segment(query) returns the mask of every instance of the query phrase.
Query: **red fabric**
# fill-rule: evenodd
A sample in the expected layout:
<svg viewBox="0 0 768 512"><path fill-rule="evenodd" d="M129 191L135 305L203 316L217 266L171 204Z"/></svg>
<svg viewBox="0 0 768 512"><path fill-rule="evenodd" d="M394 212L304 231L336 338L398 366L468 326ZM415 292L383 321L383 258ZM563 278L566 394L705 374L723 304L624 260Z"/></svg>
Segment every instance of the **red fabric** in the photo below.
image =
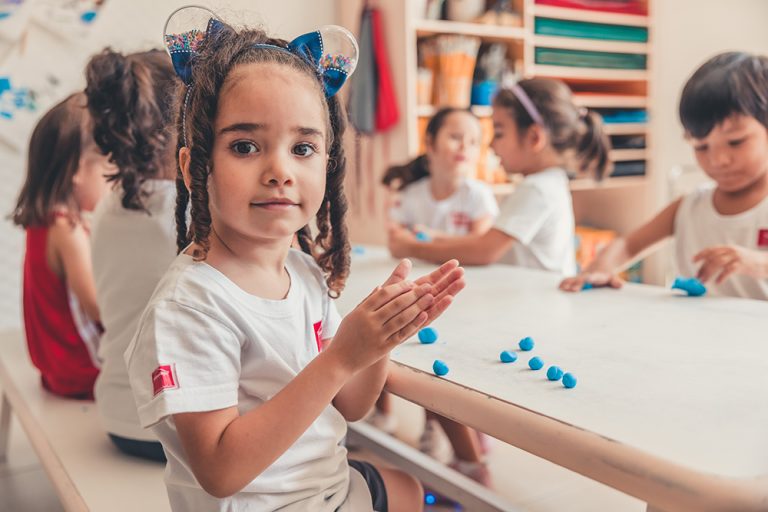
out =
<svg viewBox="0 0 768 512"><path fill-rule="evenodd" d="M639 15L647 15L647 9L638 1L616 0L536 0L535 4L542 5L546 5L576 9Z"/></svg>
<svg viewBox="0 0 768 512"><path fill-rule="evenodd" d="M371 14L371 21L373 45L374 52L377 71L377 82L378 87L375 117L375 126L377 131L385 131L397 124L399 117L399 113L391 77L391 73L387 57L381 18L381 12L377 9L372 9Z"/></svg>
<svg viewBox="0 0 768 512"><path fill-rule="evenodd" d="M87 348L80 336L71 314L66 285L49 267L46 256L48 227L34 227L26 229L26 250L23 272L23 310L27 343L32 362L40 371L44 387L55 394L77 398L93 398L93 386L98 373L92 362Z"/></svg>

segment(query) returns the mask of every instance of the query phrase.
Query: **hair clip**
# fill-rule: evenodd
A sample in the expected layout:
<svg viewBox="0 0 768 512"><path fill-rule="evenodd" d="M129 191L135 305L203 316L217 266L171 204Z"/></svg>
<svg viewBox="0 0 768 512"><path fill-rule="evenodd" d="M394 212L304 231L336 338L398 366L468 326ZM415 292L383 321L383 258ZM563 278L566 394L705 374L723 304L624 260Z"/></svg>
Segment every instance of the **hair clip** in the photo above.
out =
<svg viewBox="0 0 768 512"><path fill-rule="evenodd" d="M315 69L322 83L326 97L334 96L356 69L359 55L358 45L353 35L345 28L334 25L328 25L309 33L301 35L289 43L287 48L270 44L256 44L256 48L272 48L289 52L300 57ZM192 86L192 69L195 57L204 41L223 27L215 13L204 7L198 6L186 6L173 11L166 22L164 29L164 44L172 60L175 71L187 86Z"/></svg>
<svg viewBox="0 0 768 512"><path fill-rule="evenodd" d="M211 34L216 32L221 26L217 16L210 10L201 6L186 6L177 9L171 13L165 23L163 31L164 37L164 45L170 56L176 73L188 87L192 84L192 61L199 51L202 44Z"/></svg>

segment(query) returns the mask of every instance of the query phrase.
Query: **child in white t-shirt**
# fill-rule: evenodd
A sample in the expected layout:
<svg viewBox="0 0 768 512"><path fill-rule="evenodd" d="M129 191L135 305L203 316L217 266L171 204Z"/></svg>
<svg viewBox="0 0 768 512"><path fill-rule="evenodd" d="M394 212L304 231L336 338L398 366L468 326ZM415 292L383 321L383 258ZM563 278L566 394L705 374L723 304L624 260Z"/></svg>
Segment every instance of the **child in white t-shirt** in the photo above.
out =
<svg viewBox="0 0 768 512"><path fill-rule="evenodd" d="M709 292L722 295L768 300L768 103L768 57L729 51L711 58L694 73L683 88L679 112L686 136L692 145L699 165L713 181L674 201L647 223L624 237L620 237L604 248L581 275L562 281L560 288L567 291L580 291L586 282L596 286L620 287L622 283L615 273L662 239L674 236L677 272L684 277L697 277L705 283Z"/></svg>
<svg viewBox="0 0 768 512"><path fill-rule="evenodd" d="M499 210L491 189L487 184L468 177L477 166L480 153L481 127L477 117L466 109L447 107L438 111L427 124L425 136L426 153L404 165L390 168L383 178L383 184L396 191L395 206L389 210L393 228L431 240L442 240L470 235L482 235L490 229ZM490 485L490 474L484 462L484 440L476 431L442 416L426 411L426 422L419 444L421 451L442 462L447 463L484 485ZM377 402L377 407L368 421L390 434L395 432L397 425L396 418L391 413L391 398L385 391Z"/></svg>
<svg viewBox="0 0 768 512"><path fill-rule="evenodd" d="M348 460L343 441L347 422L359 419L371 408L386 379L389 351L444 311L464 285L463 272L454 260L415 282L406 281L410 263L401 261L391 276L341 321L331 298L340 294L349 271L349 248L344 221L345 216L343 135L346 117L336 93L358 58L330 45L334 42L356 49L351 35L339 27L327 27L286 43L251 29L236 30L212 17L205 32L191 31L166 37L176 69L187 85L181 102L179 167L181 172L177 211L181 252L155 290L125 357L141 423L156 433L167 454L166 484L172 508L177 511L263 510L308 511L422 510L423 492L417 480L399 471ZM308 225L313 219L320 233L313 238ZM296 236L302 251L290 248ZM183 213L191 211L188 230Z"/></svg>
<svg viewBox="0 0 768 512"><path fill-rule="evenodd" d="M469 265L482 265L500 262L552 271L567 275L575 274L574 221L568 176L565 169L571 153L575 153L582 171L591 170L600 178L608 162L609 141L602 128L602 122L598 114L581 109L574 104L570 90L563 82L550 79L536 78L521 81L512 87L499 92L495 99L493 112L494 136L492 146L507 174L524 174L524 179L505 200L492 228L485 233L459 238L421 242L402 229L390 229L389 246L392 255L399 257L411 256L434 262L450 257Z"/></svg>
<svg viewBox="0 0 768 512"><path fill-rule="evenodd" d="M426 153L405 165L390 168L382 179L385 185L398 191L399 196L390 212L390 219L396 225L414 232L421 232L429 238L439 238L483 233L489 229L499 210L490 186L467 176L477 167L480 149L481 127L476 117L469 110L454 108L445 108L438 111L430 120L426 129Z"/></svg>

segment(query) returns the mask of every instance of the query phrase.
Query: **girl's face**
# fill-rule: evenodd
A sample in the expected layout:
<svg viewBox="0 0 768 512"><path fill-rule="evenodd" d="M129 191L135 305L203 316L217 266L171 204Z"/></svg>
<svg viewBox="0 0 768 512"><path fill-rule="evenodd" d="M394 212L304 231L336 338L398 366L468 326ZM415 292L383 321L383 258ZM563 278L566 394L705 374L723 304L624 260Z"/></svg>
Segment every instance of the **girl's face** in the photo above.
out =
<svg viewBox="0 0 768 512"><path fill-rule="evenodd" d="M481 131L479 122L472 114L465 112L453 112L446 116L434 139L427 141L427 153L430 164L430 173L435 176L454 178L472 173L476 168L480 153Z"/></svg>
<svg viewBox="0 0 768 512"><path fill-rule="evenodd" d="M237 66L230 74L221 89L215 122L211 173L208 179L209 205L213 230L224 240L265 241L288 240L317 213L325 194L327 159L327 114L323 106L323 97L313 78L286 66L272 63L254 63Z"/></svg>
<svg viewBox="0 0 768 512"><path fill-rule="evenodd" d="M78 168L72 179L75 200L81 211L93 211L99 201L108 190L110 186L105 177L116 172L116 166L109 162L109 157L102 154L92 139L88 137L82 148Z"/></svg>
<svg viewBox="0 0 768 512"><path fill-rule="evenodd" d="M491 147L500 160L505 172L509 174L524 173L528 166L530 148L526 137L521 137L516 122L506 107L494 107L492 115L494 134Z"/></svg>
<svg viewBox="0 0 768 512"><path fill-rule="evenodd" d="M718 188L725 192L739 192L744 191L765 177L768 170L768 129L753 117L738 114L728 117L721 123L715 126L707 136L701 139L690 139L698 162L707 175L717 183Z"/></svg>

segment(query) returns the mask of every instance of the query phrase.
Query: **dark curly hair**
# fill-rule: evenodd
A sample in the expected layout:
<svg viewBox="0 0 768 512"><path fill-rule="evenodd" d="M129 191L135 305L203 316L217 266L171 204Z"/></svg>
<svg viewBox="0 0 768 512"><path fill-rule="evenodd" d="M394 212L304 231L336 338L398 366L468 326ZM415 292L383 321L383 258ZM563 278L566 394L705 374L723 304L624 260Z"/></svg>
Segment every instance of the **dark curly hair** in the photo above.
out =
<svg viewBox="0 0 768 512"><path fill-rule="evenodd" d="M93 137L99 148L118 168L117 172L109 177L110 181L119 181L123 192L122 207L132 210L146 210L142 185L146 180L164 176L173 165L171 150L176 146L172 126L176 108L174 102L178 80L166 53L156 50L124 55L108 48L91 58L86 68L87 85L85 91L88 101L88 108L93 120Z"/></svg>
<svg viewBox="0 0 768 512"><path fill-rule="evenodd" d="M346 159L343 147L343 134L346 128L346 115L342 104L336 96L326 99L314 68L298 56L277 48L261 47L255 49L254 45L263 44L286 47L287 41L270 38L261 30L249 29L237 30L223 23L221 28L208 36L195 59L192 74L192 87L188 90L184 85L179 88L179 99L177 163L179 151L186 140L190 151L189 173L191 177L189 191L184 183L180 167L177 165L177 201L176 209L177 245L179 252L193 241L199 248L193 256L199 260L205 259L210 246L211 222L207 184L209 174L214 171L212 159L214 139L214 126L221 89L230 73L239 65L259 62L276 63L289 67L316 79L318 96L328 114L329 157L327 166L325 195L316 216L317 235L313 237L309 226L302 227L297 234L297 240L302 251L312 256L325 274L330 296L337 297L343 288L349 272L350 250L345 219L347 204L343 186L346 168ZM188 206L190 211L190 225L186 226Z"/></svg>

